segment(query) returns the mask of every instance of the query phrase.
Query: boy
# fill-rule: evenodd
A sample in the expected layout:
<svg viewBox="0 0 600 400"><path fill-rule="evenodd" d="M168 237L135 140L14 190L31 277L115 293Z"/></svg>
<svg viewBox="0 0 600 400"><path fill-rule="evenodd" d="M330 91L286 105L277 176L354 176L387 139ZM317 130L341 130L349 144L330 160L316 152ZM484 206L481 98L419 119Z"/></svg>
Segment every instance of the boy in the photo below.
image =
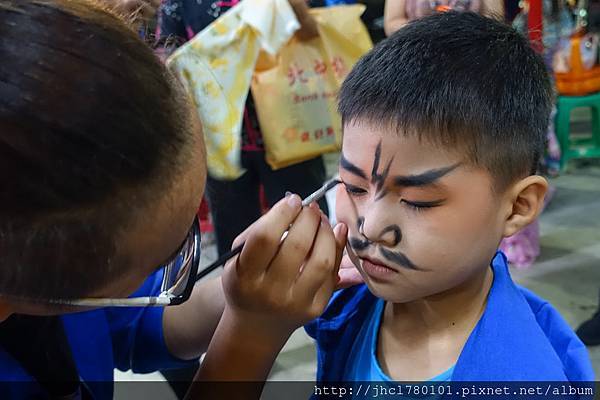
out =
<svg viewBox="0 0 600 400"><path fill-rule="evenodd" d="M340 168L341 184L337 193L336 216L349 227L348 253L367 284L337 292L323 315L306 329L318 341L318 381L593 381L593 371L585 348L552 306L511 281L504 255L496 252L499 242L532 222L541 210L548 182L534 173L543 145L551 107L552 89L543 61L530 47L526 39L504 24L472 13L447 12L416 20L377 46L356 65L341 89L339 107L345 128Z"/></svg>

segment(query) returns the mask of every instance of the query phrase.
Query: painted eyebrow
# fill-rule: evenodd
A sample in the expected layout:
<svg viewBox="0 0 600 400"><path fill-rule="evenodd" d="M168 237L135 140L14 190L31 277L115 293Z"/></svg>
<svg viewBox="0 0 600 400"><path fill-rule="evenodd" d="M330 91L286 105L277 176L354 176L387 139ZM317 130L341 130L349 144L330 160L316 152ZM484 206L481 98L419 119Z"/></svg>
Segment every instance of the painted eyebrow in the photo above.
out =
<svg viewBox="0 0 600 400"><path fill-rule="evenodd" d="M397 176L393 178L395 186L408 187L420 187L430 185L434 183L442 177L446 175L458 167L461 163L457 163L457 164L450 166L437 169L433 169L417 175L401 176Z"/></svg>
<svg viewBox="0 0 600 400"><path fill-rule="evenodd" d="M367 174L362 170L360 168L353 164L345 158L343 154L342 153L340 160L340 165L341 167L354 175L355 175L366 180L367 180Z"/></svg>

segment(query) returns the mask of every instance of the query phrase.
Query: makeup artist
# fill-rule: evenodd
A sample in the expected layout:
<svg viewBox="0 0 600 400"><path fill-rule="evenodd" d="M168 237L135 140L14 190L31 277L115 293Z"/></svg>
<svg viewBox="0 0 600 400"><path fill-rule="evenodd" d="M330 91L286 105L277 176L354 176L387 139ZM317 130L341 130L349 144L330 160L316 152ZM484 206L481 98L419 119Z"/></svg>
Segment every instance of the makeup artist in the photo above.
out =
<svg viewBox="0 0 600 400"><path fill-rule="evenodd" d="M226 385L200 385L193 388L190 398L258 398L275 357L293 330L320 314L338 282L337 270L348 229L342 224L332 230L317 206L302 207L298 195L288 196L237 238L235 245L246 242L242 252L226 264L222 279L193 282L199 268L200 232L195 215L206 182L205 155L201 126L188 105L183 91L136 34L117 18L83 0L0 0L0 131L0 381L0 398L112 399L114 368L144 372L183 366L207 352L196 378L200 383L232 380L258 382L239 393ZM166 307L141 307L154 304L171 304ZM280 237L289 229L286 240L280 245Z"/></svg>

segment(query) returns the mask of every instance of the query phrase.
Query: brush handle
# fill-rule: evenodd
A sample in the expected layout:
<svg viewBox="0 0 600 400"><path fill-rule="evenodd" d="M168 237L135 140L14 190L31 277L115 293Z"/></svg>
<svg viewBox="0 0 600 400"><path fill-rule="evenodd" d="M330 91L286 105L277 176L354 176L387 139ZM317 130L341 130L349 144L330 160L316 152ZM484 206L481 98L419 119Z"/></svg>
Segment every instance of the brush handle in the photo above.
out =
<svg viewBox="0 0 600 400"><path fill-rule="evenodd" d="M212 263L204 269L199 272L196 276L196 281L197 281L209 274L215 270L219 267L223 265L231 258L235 256L241 252L245 244L245 242L240 245L234 248L228 252L219 257L216 261Z"/></svg>
<svg viewBox="0 0 600 400"><path fill-rule="evenodd" d="M226 263L227 261L241 252L245 244L245 242L217 258L218 259L202 270L196 275L196 281L199 280ZM319 189L307 197L302 202L302 206L307 206L312 202L320 200L327 192L341 182L337 179L333 179L328 181ZM282 238L286 236L287 230Z"/></svg>

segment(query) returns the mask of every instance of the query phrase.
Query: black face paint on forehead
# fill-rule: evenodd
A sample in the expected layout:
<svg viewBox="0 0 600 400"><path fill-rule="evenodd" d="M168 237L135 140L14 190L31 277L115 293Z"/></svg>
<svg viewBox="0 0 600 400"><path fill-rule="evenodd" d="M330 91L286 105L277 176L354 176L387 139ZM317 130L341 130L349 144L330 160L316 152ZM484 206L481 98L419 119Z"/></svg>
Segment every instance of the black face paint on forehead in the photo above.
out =
<svg viewBox="0 0 600 400"><path fill-rule="evenodd" d="M354 175L364 179L368 179L365 173L360 168L353 164L345 158L343 154L342 153L340 160L340 165L341 167Z"/></svg>
<svg viewBox="0 0 600 400"><path fill-rule="evenodd" d="M392 157L386 165L382 173L379 175L379 166L381 159L381 149L382 145L381 140L377 145L374 156L374 160L371 175L371 183L376 184L376 201L380 200L387 194L387 190L383 189L383 185L389 174L390 170L394 157Z"/></svg>

